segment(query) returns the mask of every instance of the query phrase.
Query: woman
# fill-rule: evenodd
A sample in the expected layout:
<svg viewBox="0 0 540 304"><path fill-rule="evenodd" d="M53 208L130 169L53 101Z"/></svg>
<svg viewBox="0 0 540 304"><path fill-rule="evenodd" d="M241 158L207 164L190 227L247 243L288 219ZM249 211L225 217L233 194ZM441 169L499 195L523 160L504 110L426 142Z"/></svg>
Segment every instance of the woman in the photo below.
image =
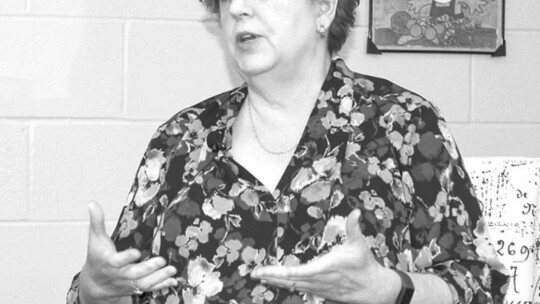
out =
<svg viewBox="0 0 540 304"><path fill-rule="evenodd" d="M90 204L91 225L87 260L80 274L76 276L68 297L68 303L271 303L496 303L502 303L508 278L489 241L479 206L453 140L436 108L426 100L386 80L353 73L339 57L332 57L342 46L354 21L353 12L359 0L212 0L205 3L211 11L218 13L229 53L245 84L180 112L159 128L145 153L125 207L111 241L105 232L101 207Z"/></svg>

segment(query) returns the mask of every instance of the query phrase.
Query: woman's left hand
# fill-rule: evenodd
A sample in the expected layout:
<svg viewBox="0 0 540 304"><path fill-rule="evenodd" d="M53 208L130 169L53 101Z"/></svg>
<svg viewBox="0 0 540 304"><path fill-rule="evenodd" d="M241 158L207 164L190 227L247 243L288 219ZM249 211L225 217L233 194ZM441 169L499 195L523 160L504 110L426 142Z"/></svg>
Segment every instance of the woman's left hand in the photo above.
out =
<svg viewBox="0 0 540 304"><path fill-rule="evenodd" d="M359 222L360 210L354 209L347 218L346 225L347 239L344 244L336 246L328 253L307 263L296 266L267 266L255 269L251 272L251 276L265 283L288 289L292 289L318 296L331 301L341 303L364 303L368 304L389 303L395 303L400 287L400 278L395 272L379 264L376 260L360 229Z"/></svg>

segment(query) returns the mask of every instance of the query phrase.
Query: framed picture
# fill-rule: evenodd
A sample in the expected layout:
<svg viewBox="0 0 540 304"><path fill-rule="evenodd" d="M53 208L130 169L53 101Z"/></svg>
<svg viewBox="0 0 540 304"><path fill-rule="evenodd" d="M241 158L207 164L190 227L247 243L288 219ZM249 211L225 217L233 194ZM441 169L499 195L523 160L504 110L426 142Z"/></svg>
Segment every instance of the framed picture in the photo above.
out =
<svg viewBox="0 0 540 304"><path fill-rule="evenodd" d="M490 54L494 56L505 56L506 52L504 33L504 0L370 0L370 17L368 43L368 53L377 54L384 52L425 52L483 54Z"/></svg>

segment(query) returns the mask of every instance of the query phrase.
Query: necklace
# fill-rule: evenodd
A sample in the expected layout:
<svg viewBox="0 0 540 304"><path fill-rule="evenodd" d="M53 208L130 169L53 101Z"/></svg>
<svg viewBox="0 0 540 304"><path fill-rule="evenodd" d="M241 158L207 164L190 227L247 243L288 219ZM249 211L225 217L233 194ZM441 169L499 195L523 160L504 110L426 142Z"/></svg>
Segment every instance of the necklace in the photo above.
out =
<svg viewBox="0 0 540 304"><path fill-rule="evenodd" d="M248 103L248 111L252 129L252 131L260 147L265 151L270 154L275 155L280 155L288 153L294 150L297 146L297 144L285 150L281 151L273 151L269 149L264 145L259 136L255 127L252 111L253 106L252 105L250 98L248 97L246 102Z"/></svg>

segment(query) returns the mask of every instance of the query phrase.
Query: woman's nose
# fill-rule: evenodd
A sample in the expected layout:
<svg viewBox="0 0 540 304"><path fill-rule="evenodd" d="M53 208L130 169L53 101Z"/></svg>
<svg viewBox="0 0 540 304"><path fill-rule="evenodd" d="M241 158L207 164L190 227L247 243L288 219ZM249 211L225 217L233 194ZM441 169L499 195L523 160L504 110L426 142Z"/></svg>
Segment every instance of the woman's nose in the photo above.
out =
<svg viewBox="0 0 540 304"><path fill-rule="evenodd" d="M251 0L228 0L228 10L233 17L238 18L244 17L250 15L252 12Z"/></svg>

